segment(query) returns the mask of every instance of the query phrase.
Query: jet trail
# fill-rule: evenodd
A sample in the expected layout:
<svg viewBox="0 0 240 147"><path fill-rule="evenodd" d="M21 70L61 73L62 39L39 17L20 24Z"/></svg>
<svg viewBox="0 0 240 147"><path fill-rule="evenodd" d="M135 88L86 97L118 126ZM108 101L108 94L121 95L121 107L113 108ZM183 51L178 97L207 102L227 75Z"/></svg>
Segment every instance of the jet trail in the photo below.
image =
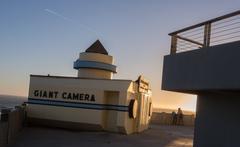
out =
<svg viewBox="0 0 240 147"><path fill-rule="evenodd" d="M44 9L44 11L48 13L63 19L71 22L75 22L73 20L63 15L62 15L59 13L50 9ZM83 24L77 24L84 29L85 29L93 33L97 36L100 36L99 33L96 32L96 31L89 27Z"/></svg>

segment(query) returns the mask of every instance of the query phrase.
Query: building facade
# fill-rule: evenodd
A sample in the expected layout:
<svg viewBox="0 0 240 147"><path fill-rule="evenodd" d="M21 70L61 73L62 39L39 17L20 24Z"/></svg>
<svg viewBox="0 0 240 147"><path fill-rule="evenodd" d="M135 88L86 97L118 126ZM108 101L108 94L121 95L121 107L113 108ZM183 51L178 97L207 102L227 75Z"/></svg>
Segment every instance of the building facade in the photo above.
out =
<svg viewBox="0 0 240 147"><path fill-rule="evenodd" d="M72 77L32 75L31 74L30 79L29 93L27 109L27 116L30 124L37 124L65 128L85 130L100 130L129 134L142 131L148 128L152 112L152 103L150 86L148 81L141 76L140 75L137 81L112 79L113 74L116 73L116 67L113 63L113 59L98 40L93 44L84 52L80 54L79 59L74 62L74 69L78 70L78 77Z"/></svg>

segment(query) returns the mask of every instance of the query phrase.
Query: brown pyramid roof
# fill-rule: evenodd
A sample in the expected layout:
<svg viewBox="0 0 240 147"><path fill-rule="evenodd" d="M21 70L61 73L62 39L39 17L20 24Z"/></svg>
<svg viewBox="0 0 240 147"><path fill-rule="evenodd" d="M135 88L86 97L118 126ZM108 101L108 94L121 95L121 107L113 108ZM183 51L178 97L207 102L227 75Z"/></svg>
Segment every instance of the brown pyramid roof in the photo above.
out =
<svg viewBox="0 0 240 147"><path fill-rule="evenodd" d="M99 40L97 40L84 52L94 53L98 53L108 55L108 53L104 47Z"/></svg>

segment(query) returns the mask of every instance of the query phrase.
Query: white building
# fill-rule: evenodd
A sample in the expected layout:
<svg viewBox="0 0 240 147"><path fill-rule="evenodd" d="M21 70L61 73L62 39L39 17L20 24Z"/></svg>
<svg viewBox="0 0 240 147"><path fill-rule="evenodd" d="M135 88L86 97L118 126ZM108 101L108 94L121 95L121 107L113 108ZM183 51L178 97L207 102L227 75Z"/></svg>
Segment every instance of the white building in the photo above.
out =
<svg viewBox="0 0 240 147"><path fill-rule="evenodd" d="M112 75L116 72L116 67L113 63L113 57L109 55L98 39L94 44L89 47L85 52L81 53L78 60L74 64L74 68L78 70L78 77L47 76L37 75L31 75L30 78L29 95L27 109L28 120L30 124L38 124L50 126L75 129L94 130L101 130L130 134L136 132L140 132L148 128L148 125L150 120L152 107L151 92L149 86L149 82L140 76L137 81L112 79Z"/></svg>

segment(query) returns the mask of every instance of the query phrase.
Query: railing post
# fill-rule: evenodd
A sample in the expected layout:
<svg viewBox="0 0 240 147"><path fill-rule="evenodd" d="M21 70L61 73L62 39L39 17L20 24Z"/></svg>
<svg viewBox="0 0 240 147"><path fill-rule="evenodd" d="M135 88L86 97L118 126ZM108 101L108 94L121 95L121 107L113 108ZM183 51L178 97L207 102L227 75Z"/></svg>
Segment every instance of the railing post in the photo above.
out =
<svg viewBox="0 0 240 147"><path fill-rule="evenodd" d="M211 23L206 23L204 26L204 40L203 44L204 46L202 47L209 47L210 45L211 30Z"/></svg>
<svg viewBox="0 0 240 147"><path fill-rule="evenodd" d="M171 38L171 51L170 52L171 54L175 54L177 50L177 39L176 35L172 35Z"/></svg>

